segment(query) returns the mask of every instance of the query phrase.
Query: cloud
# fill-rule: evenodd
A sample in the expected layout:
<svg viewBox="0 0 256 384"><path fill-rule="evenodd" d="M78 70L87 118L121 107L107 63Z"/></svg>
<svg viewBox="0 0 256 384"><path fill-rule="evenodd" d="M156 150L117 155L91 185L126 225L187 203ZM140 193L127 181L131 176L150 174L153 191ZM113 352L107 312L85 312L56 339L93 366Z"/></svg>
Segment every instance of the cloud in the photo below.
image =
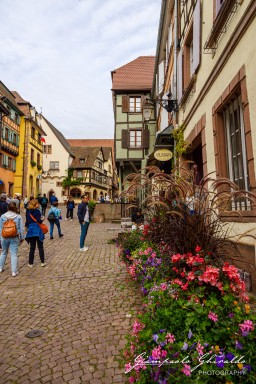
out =
<svg viewBox="0 0 256 384"><path fill-rule="evenodd" d="M0 66L1 80L9 89L18 91L24 99L28 100L39 110L42 106L43 114L68 138L113 138L114 124L111 89L111 71L142 55L154 55L156 50L157 35L161 4L160 0L124 0L120 1L116 0L6 0L0 3L0 11L1 17L0 30L2 38L0 42Z"/></svg>

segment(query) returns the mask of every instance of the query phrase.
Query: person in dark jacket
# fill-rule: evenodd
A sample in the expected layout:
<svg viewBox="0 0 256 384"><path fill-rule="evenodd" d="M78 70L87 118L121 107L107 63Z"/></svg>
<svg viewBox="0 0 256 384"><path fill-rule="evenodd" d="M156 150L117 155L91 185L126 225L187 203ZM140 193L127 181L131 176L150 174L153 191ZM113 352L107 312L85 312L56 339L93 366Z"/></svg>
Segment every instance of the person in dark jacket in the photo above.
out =
<svg viewBox="0 0 256 384"><path fill-rule="evenodd" d="M136 209L136 210L132 215L131 219L133 224L138 225L142 225L144 222L144 215L142 213L141 209Z"/></svg>
<svg viewBox="0 0 256 384"><path fill-rule="evenodd" d="M42 209L42 215L45 216L47 206L48 202L48 198L47 198L45 193L44 193L42 198L41 200L41 204L40 202Z"/></svg>
<svg viewBox="0 0 256 384"><path fill-rule="evenodd" d="M65 221L66 219L67 221L70 216L71 221L73 221L73 211L75 207L75 203L73 198L71 197L73 196L69 196L67 202L67 211Z"/></svg>
<svg viewBox="0 0 256 384"><path fill-rule="evenodd" d="M80 250L81 252L85 251L84 252L88 250L88 247L85 247L84 245L88 230L90 222L90 214L88 205L89 199L90 198L86 195L82 195L81 198L82 198L82 202L78 205L78 211L77 213L79 222L81 227L80 244Z"/></svg>
<svg viewBox="0 0 256 384"><path fill-rule="evenodd" d="M54 202L58 202L58 199L55 195L55 193L51 193L53 194L50 196L50 203L52 206Z"/></svg>
<svg viewBox="0 0 256 384"><path fill-rule="evenodd" d="M8 204L6 200L6 194L1 194L0 199L0 218L1 216L1 215L6 213L8 210Z"/></svg>
<svg viewBox="0 0 256 384"><path fill-rule="evenodd" d="M26 221L25 226L28 230L27 234L25 239L30 246L29 259L29 263L28 265L31 269L34 265L34 257L36 246L37 245L39 251L39 255L41 262L41 266L43 267L45 266L43 241L45 237L40 227L37 223L42 223L43 221L39 208L39 204L36 198L30 201L26 211ZM33 218L36 219L37 222L34 221Z"/></svg>

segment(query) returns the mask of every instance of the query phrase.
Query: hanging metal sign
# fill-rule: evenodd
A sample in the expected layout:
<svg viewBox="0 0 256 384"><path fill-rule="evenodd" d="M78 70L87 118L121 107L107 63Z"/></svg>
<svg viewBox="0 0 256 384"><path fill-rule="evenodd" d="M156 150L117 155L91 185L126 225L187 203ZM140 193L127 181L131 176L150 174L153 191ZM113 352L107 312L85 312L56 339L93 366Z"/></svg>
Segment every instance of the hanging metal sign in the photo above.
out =
<svg viewBox="0 0 256 384"><path fill-rule="evenodd" d="M173 156L173 154L170 150L163 148L161 148L157 150L154 153L154 158L159 161L166 161L170 160Z"/></svg>

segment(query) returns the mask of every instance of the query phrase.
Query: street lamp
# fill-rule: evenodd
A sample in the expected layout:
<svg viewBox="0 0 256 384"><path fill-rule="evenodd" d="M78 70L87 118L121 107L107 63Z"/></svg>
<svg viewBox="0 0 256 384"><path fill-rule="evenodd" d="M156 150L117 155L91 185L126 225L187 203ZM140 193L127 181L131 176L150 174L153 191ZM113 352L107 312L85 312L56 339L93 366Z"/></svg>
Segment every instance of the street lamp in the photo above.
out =
<svg viewBox="0 0 256 384"><path fill-rule="evenodd" d="M146 99L146 102L143 107L143 114L144 120L148 121L149 119L150 121L151 114L154 107L154 105L148 101L150 99Z"/></svg>

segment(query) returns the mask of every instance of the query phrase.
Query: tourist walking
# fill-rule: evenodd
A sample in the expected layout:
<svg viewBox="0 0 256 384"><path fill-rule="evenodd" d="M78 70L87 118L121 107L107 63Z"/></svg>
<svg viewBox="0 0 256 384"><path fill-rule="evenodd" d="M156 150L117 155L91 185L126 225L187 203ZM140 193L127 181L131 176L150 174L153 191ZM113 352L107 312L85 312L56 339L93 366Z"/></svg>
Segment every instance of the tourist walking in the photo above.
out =
<svg viewBox="0 0 256 384"><path fill-rule="evenodd" d="M2 251L0 257L0 272L3 272L8 252L10 249L11 261L11 268L13 277L17 276L18 272L18 257L17 257L19 245L23 242L24 238L23 222L21 217L18 213L18 210L15 203L11 202L8 207L8 211L1 216L0 221L0 229L1 237ZM5 230L5 224L9 225L8 226L9 237L5 237L7 234Z"/></svg>
<svg viewBox="0 0 256 384"><path fill-rule="evenodd" d="M27 234L25 239L30 246L29 257L29 261L28 265L31 269L34 265L34 257L36 246L38 247L40 260L41 262L41 266L43 267L45 266L44 251L43 242L45 237L38 223L41 224L44 218L43 218L39 209L39 204L37 199L32 199L29 203L26 212L26 221L25 226L28 230ZM36 221L35 223L34 218Z"/></svg>
<svg viewBox="0 0 256 384"><path fill-rule="evenodd" d="M57 226L58 232L59 237L62 237L64 235L61 233L60 220L62 219L61 214L61 209L58 208L58 203L59 202L55 201L50 209L48 213L48 219L50 223L50 239L53 239L53 234L54 224Z"/></svg>
<svg viewBox="0 0 256 384"><path fill-rule="evenodd" d="M79 204L77 213L79 222L81 227L80 244L80 251L87 251L89 247L85 246L85 240L88 230L90 222L90 214L88 205L89 197L86 195L82 195L81 197L83 201Z"/></svg>
<svg viewBox="0 0 256 384"><path fill-rule="evenodd" d="M50 202L51 206L52 206L54 202L58 202L58 199L55 195L55 193L52 193L51 197L50 195Z"/></svg>
<svg viewBox="0 0 256 384"><path fill-rule="evenodd" d="M67 221L70 216L71 221L73 221L73 212L75 207L75 203L73 198L71 197L73 196L69 196L67 202L67 211L65 221L66 219Z"/></svg>
<svg viewBox="0 0 256 384"><path fill-rule="evenodd" d="M8 211L8 204L6 200L7 198L6 193L5 195L4 193L0 195L0 216Z"/></svg>
<svg viewBox="0 0 256 384"><path fill-rule="evenodd" d="M41 201L42 213L43 216L45 217L46 210L48 202L48 198L47 198L45 193L44 193Z"/></svg>

